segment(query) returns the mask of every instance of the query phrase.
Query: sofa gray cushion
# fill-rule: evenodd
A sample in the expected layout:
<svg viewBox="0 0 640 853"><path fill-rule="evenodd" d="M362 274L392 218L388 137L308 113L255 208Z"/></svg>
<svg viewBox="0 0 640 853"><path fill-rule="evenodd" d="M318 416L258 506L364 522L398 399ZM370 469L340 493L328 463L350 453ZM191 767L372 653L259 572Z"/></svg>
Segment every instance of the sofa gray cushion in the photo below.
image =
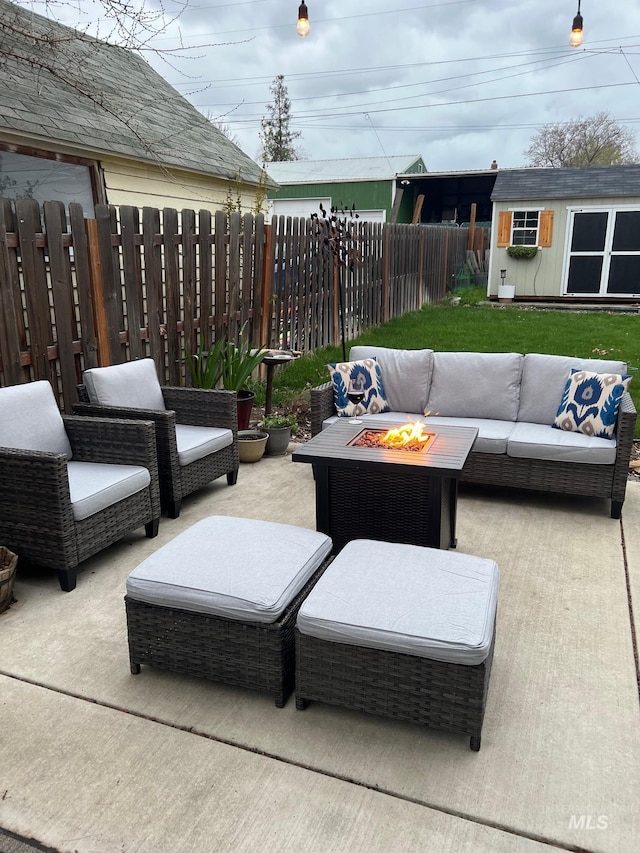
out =
<svg viewBox="0 0 640 853"><path fill-rule="evenodd" d="M398 412L423 413L428 399L433 367L433 351L429 349L417 350L406 350L360 345L352 348L350 352L350 360L356 360L375 357L380 368L386 396L390 410Z"/></svg>
<svg viewBox="0 0 640 853"><path fill-rule="evenodd" d="M507 454L512 457L606 465L615 463L616 451L616 439L598 438L580 433L561 430L542 424L517 422L515 425L507 443Z"/></svg>
<svg viewBox="0 0 640 853"><path fill-rule="evenodd" d="M21 449L65 454L68 459L72 458L72 449L65 430L62 417L49 382L42 380L23 384L0 388L0 446Z"/></svg>
<svg viewBox="0 0 640 853"><path fill-rule="evenodd" d="M439 424L451 426L474 427L478 428L478 435L473 445L473 452L496 454L505 453L508 440L516 424L512 421L476 418L445 418L437 416L433 416L424 419L427 430L432 426L435 430Z"/></svg>
<svg viewBox="0 0 640 853"><path fill-rule="evenodd" d="M593 371L599 373L613 373L626 374L627 366L625 362L597 359L584 359L567 356L531 353L524 356L520 402L517 420L526 422L550 425L554 422L566 384L572 369Z"/></svg>
<svg viewBox="0 0 640 853"><path fill-rule="evenodd" d="M515 421L518 412L523 355L514 353L435 352L433 356L434 366L430 392L426 408L433 415L452 417L467 417Z"/></svg>
<svg viewBox="0 0 640 853"><path fill-rule="evenodd" d="M228 429L209 427L204 427L185 424L176 424L176 439L179 464L184 466L233 444L233 432Z"/></svg>
<svg viewBox="0 0 640 853"><path fill-rule="evenodd" d="M275 621L328 555L332 547L331 540L325 534L295 526L244 518L213 516L201 520L177 536L141 563L129 576L126 584L127 594L140 601L197 612L214 614L237 620L270 623Z"/></svg>
<svg viewBox="0 0 640 853"><path fill-rule="evenodd" d="M71 503L73 515L76 521L82 520L148 487L150 480L149 469L140 466L70 461L67 467Z"/></svg>
<svg viewBox="0 0 640 853"><path fill-rule="evenodd" d="M83 379L90 402L105 406L125 407L152 410L166 410L153 359L147 358L135 361L106 367L84 370Z"/></svg>
<svg viewBox="0 0 640 853"><path fill-rule="evenodd" d="M410 545L366 540L350 541L331 564L302 604L296 621L300 633L330 641L393 651L458 664L477 665L487 657L493 637L499 582L498 568L494 561L459 553Z"/></svg>

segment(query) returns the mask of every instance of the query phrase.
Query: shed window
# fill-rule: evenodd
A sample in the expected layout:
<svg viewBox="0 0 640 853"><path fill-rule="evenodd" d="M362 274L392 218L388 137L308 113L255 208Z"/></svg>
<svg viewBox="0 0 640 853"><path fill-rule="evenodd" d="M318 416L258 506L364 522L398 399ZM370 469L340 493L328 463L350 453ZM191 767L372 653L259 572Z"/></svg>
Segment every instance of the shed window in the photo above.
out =
<svg viewBox="0 0 640 853"><path fill-rule="evenodd" d="M526 211L513 211L511 244L515 245L538 246L538 232L540 215L539 211L524 210Z"/></svg>

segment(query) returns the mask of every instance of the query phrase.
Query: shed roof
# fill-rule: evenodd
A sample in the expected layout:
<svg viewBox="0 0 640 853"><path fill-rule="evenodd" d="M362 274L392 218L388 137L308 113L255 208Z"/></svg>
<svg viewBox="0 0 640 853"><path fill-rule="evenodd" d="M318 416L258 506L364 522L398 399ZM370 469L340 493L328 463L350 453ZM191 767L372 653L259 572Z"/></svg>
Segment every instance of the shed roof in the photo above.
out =
<svg viewBox="0 0 640 853"><path fill-rule="evenodd" d="M269 176L282 185L293 184L328 183L352 181L391 180L400 174L409 173L427 173L426 167L420 155L401 156L315 160L305 160L272 162L265 165Z"/></svg>
<svg viewBox="0 0 640 853"><path fill-rule="evenodd" d="M640 197L640 165L617 165L598 167L534 168L499 170L491 197L493 201L499 201L537 199L564 199L625 196Z"/></svg>
<svg viewBox="0 0 640 853"><path fill-rule="evenodd" d="M0 1L0 129L28 136L33 142L52 141L70 145L86 156L108 153L231 180L240 173L242 182L258 184L262 169L223 134L156 72L143 58L131 51L100 41L4 0Z"/></svg>

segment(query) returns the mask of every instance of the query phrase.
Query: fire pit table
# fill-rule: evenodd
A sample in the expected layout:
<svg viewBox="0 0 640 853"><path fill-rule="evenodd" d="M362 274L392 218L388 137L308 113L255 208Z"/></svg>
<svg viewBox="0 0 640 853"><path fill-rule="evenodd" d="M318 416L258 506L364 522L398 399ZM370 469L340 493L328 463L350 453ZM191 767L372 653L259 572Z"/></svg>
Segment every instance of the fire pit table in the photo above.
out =
<svg viewBox="0 0 640 853"><path fill-rule="evenodd" d="M402 427L401 423L381 425L365 420L357 425L342 418L319 433L292 454L293 462L312 463L316 487L316 530L331 536L336 553L353 539L370 539L446 549L456 545L457 482L479 430L471 427L429 426L428 419L422 421L430 437L423 448L415 450L396 447L360 446L356 443L375 444L365 434L373 431L384 434L390 427Z"/></svg>

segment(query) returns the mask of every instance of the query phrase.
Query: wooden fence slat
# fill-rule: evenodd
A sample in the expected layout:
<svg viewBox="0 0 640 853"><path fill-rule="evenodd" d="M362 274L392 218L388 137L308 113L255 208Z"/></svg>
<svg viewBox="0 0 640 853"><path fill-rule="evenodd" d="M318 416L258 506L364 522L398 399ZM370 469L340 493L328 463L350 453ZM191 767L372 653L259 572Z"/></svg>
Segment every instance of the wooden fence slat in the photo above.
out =
<svg viewBox="0 0 640 853"><path fill-rule="evenodd" d="M213 280L212 257L211 226L212 218L209 210L199 210L199 236L198 251L199 273L199 308L197 315L200 320L200 335L206 350L210 347L212 340L212 331L211 324L213 312Z"/></svg>
<svg viewBox="0 0 640 853"><path fill-rule="evenodd" d="M184 347L185 352L194 353L197 349L197 337L195 333L195 307L197 303L196 282L196 271L197 237L195 223L195 212L184 208L181 212L183 274L182 278Z"/></svg>
<svg viewBox="0 0 640 853"><path fill-rule="evenodd" d="M179 233L178 228L178 214L176 210L171 208L164 208L162 226L165 281L167 351L166 382L171 385L179 385L182 350L179 340L180 336L178 325L180 319L180 284L179 280L180 260L180 247L176 238Z"/></svg>
<svg viewBox="0 0 640 853"><path fill-rule="evenodd" d="M24 334L20 295L19 275L15 250L9 250L7 234L14 231L14 218L10 200L0 198L0 359L2 363L2 385L20 384L25 379L21 363L21 339Z"/></svg>
<svg viewBox="0 0 640 853"><path fill-rule="evenodd" d="M69 210L73 249L73 263L75 271L75 285L78 307L78 336L81 342L81 369L88 369L98 366L98 347L94 319L90 280L91 278L88 239L82 207L79 203L70 203Z"/></svg>
<svg viewBox="0 0 640 853"><path fill-rule="evenodd" d="M231 335L231 329L228 325L227 308L227 277L225 232L226 228L226 214L222 211L216 211L214 218L214 237L215 303L214 311L215 325L215 332L214 339L218 340L226 334Z"/></svg>
<svg viewBox="0 0 640 853"><path fill-rule="evenodd" d="M100 277L102 296L102 306L96 313L96 329L99 341L103 342L99 347L100 366L122 363L123 353L120 341L120 331L123 327L122 320L122 303L120 277L119 248L112 243L112 234L117 234L116 211L107 205L96 205L95 211L96 215L97 243L100 261L96 272Z"/></svg>
<svg viewBox="0 0 640 853"><path fill-rule="evenodd" d="M56 201L44 203L44 220L48 249L53 307L56 331L56 342L64 341L73 342L74 336L72 281L69 254L69 250L64 247L62 238L67 229L66 217L63 202ZM74 352L72 346L58 346L58 353L64 408L67 413L71 413L69 402L74 397L78 378L76 372Z"/></svg>
<svg viewBox="0 0 640 853"><path fill-rule="evenodd" d="M231 330L234 323L242 327L242 297L240 285L240 214L236 210L229 216L228 239L228 296L229 326ZM237 337L235 332L232 337Z"/></svg>
<svg viewBox="0 0 640 853"><path fill-rule="evenodd" d="M144 207L142 213L143 244L144 252L144 271L145 291L147 307L147 322L149 354L154 361L158 375L164 381L166 376L165 357L165 343L167 335L164 317L163 300L162 257L162 247L156 240L156 235L160 238L160 211L154 208Z"/></svg>
<svg viewBox="0 0 640 853"><path fill-rule="evenodd" d="M18 225L18 234L25 286L25 297L29 322L31 369L33 379L49 379L48 347L53 341L51 337L47 277L43 249L36 246L36 233L41 231L39 203L32 199L18 199L16 203L16 217Z"/></svg>
<svg viewBox="0 0 640 853"><path fill-rule="evenodd" d="M131 206L121 206L120 211L120 230L122 250L122 269L126 306L126 317L128 333L128 346L129 360L135 360L141 358L146 354L142 347L141 333L142 329L146 324L143 318L142 298L143 294L140 246L136 239L140 233L140 224L139 209Z"/></svg>

